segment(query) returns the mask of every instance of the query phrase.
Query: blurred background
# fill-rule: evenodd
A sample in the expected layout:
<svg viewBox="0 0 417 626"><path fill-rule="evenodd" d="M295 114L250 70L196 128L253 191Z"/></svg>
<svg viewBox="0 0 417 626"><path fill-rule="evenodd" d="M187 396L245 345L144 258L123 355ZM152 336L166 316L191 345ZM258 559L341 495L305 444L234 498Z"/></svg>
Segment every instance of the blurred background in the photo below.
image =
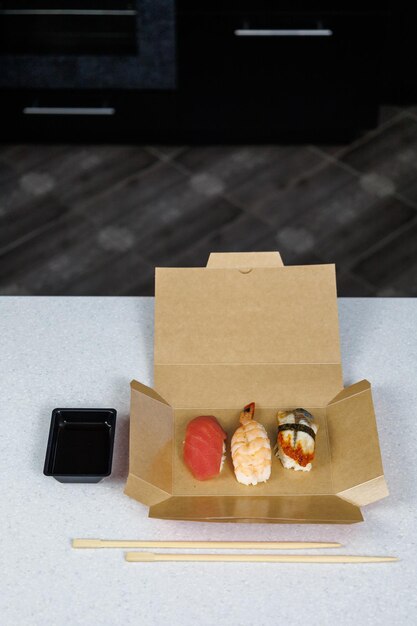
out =
<svg viewBox="0 0 417 626"><path fill-rule="evenodd" d="M417 10L375 9L366 4L313 2L169 0L0 1L0 295L153 295L154 266L204 266L211 251L280 250L285 264L336 262L339 296L417 296L417 77L415 23Z"/></svg>

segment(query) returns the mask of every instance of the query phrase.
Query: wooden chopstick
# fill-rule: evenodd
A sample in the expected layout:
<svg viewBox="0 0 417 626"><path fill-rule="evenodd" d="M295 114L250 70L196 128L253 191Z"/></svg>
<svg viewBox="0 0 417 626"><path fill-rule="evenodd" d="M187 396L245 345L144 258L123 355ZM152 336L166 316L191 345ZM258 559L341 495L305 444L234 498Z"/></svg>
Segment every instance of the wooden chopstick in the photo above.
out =
<svg viewBox="0 0 417 626"><path fill-rule="evenodd" d="M126 552L125 557L126 561L133 562L181 561L190 561L199 562L203 561L220 562L263 562L286 563L369 563L398 561L398 557L374 556L338 555L280 555L250 554L192 554L137 552Z"/></svg>
<svg viewBox="0 0 417 626"><path fill-rule="evenodd" d="M293 541L281 542L258 541L254 542L244 541L177 541L119 540L83 539L72 539L72 548L173 548L210 549L239 549L262 550L310 549L333 548L341 547L341 544L336 542L297 542Z"/></svg>

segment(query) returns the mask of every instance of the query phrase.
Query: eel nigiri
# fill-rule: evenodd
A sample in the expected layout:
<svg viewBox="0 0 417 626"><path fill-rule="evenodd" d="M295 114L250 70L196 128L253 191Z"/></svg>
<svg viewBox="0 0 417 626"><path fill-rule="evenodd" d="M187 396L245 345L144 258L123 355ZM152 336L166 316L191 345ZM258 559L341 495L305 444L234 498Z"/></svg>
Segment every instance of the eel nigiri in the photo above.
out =
<svg viewBox="0 0 417 626"><path fill-rule="evenodd" d="M277 443L275 447L275 453L279 458L284 468L305 471L311 471L315 450L315 438L319 427L313 421L313 415L304 409L299 408L291 411L278 411L277 415L278 427L278 432Z"/></svg>
<svg viewBox="0 0 417 626"><path fill-rule="evenodd" d="M269 479L271 471L271 449L269 439L264 427L253 419L255 408L255 403L249 403L240 414L240 426L235 432L231 441L231 450L234 469L237 481L246 485L255 485L259 482L265 482Z"/></svg>
<svg viewBox="0 0 417 626"><path fill-rule="evenodd" d="M200 416L191 420L187 425L183 451L184 461L196 479L201 480L206 480L217 476L220 472L223 466L225 460L226 446L225 444L226 434L214 416Z"/></svg>

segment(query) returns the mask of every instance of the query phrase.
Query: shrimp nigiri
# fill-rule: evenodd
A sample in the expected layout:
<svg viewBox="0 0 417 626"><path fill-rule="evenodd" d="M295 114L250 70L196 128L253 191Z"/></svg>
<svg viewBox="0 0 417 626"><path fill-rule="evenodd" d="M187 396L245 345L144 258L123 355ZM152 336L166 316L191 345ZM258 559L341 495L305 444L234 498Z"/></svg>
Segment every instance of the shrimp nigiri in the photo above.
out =
<svg viewBox="0 0 417 626"><path fill-rule="evenodd" d="M259 482L265 482L269 479L271 471L271 449L269 439L264 427L253 419L256 404L252 402L246 406L240 415L240 426L235 432L231 441L231 450L234 469L237 481L246 485L255 485Z"/></svg>

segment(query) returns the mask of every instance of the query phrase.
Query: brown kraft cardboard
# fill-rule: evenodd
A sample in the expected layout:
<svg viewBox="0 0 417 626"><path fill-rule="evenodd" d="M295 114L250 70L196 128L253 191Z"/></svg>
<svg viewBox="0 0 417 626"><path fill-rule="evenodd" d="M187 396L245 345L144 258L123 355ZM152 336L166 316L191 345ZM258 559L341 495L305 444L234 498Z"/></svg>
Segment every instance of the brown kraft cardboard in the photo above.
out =
<svg viewBox="0 0 417 626"><path fill-rule="evenodd" d="M134 380L131 384L130 445L129 472L125 493L148 506L150 517L196 521L290 523L352 523L364 520L359 507L378 500L388 495L382 464L370 383L364 380L344 389L340 353L335 270L334 265L284 266L278 252L211 254L206 268L157 268L155 298L154 390ZM273 446L276 440L276 414L278 409L302 407L313 413L319 426L313 469L308 473L285 470L273 455L271 477L267 482L253 486L244 486L236 481L230 456L230 438L237 426L240 410L251 401L256 402L256 417L266 428ZM186 425L194 416L211 414L216 416L228 434L228 456L221 475L209 481L196 481L183 462L182 451Z"/></svg>

